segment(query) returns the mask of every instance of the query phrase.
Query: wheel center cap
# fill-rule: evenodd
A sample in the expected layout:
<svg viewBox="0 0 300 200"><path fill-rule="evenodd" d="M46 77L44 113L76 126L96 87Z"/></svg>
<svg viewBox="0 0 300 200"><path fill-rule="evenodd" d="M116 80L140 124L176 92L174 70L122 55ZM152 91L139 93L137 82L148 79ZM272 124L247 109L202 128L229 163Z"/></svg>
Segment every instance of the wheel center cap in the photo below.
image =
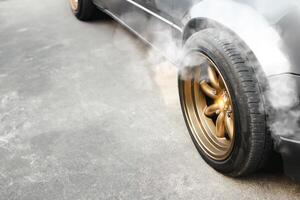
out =
<svg viewBox="0 0 300 200"><path fill-rule="evenodd" d="M218 98L216 103L218 104L222 112L223 111L227 111L229 107L230 104L228 95L226 91L222 91L222 92L219 98Z"/></svg>

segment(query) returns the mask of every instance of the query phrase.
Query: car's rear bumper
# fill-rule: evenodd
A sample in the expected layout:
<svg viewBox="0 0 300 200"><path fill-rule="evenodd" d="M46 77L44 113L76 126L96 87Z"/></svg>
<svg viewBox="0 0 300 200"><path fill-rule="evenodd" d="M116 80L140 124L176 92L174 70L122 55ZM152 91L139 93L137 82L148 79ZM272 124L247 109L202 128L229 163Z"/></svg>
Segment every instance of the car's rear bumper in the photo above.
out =
<svg viewBox="0 0 300 200"><path fill-rule="evenodd" d="M285 174L294 180L299 181L300 181L300 141L297 140L280 137L278 140L276 147L277 151L281 154L284 164L284 170Z"/></svg>
<svg viewBox="0 0 300 200"><path fill-rule="evenodd" d="M275 145L275 150L281 154L283 162L285 174L292 178L294 180L300 181L300 76L295 74L282 74L275 77L269 78L269 84L277 87L271 87L276 94L272 100L268 99L276 105L272 105L273 111L268 118L268 123L271 128L274 141ZM288 98L282 98L283 96Z"/></svg>

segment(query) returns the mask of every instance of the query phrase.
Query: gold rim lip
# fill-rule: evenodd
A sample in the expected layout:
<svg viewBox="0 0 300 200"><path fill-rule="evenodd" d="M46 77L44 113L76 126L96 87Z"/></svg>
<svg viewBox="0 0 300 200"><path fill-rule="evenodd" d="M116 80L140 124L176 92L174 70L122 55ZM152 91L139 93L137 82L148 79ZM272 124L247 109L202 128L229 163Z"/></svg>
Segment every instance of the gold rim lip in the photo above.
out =
<svg viewBox="0 0 300 200"><path fill-rule="evenodd" d="M232 153L235 142L236 135L235 134L236 131L234 130L234 135L229 143L222 138L222 142L220 138L220 142L219 145L225 142L227 146L226 150L222 151L223 153L216 155L216 153L211 150L208 146L213 145L211 139L208 135L210 131L207 130L207 126L203 124L203 119L197 111L197 105L195 105L195 96L192 90L189 95L192 95L192 101L193 105L192 105L195 117L192 117L190 113L191 105L187 104L192 102L187 102L186 93L186 84L187 80L181 79L182 75L179 75L180 97L184 115L189 129L198 145L205 153L207 155L212 159L218 161L223 161L227 159ZM234 113L234 108L230 91L224 78L222 74L214 61L210 57L205 54L201 52L193 52L198 56L203 57L210 65L208 66L213 66L217 72L224 84L226 90L230 99L232 109L232 113ZM190 90L194 89L194 82L195 84L194 77L190 80ZM235 117L233 117L233 125L234 129L235 129ZM194 65L190 65L194 68L200 68L200 66ZM208 141L203 141L203 135L206 135L206 140ZM209 143L211 145L206 145L205 143ZM202 111L202 115L204 115L203 113ZM195 123L195 119L197 120Z"/></svg>
<svg viewBox="0 0 300 200"><path fill-rule="evenodd" d="M78 10L78 8L79 0L69 0L71 7L72 11L74 11L74 12Z"/></svg>

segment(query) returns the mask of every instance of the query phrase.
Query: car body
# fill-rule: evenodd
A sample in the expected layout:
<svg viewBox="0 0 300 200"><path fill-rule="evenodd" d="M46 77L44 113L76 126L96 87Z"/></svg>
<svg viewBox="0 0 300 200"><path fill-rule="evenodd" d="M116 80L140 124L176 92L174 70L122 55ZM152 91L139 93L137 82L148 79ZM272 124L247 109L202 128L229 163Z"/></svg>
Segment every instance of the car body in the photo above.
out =
<svg viewBox="0 0 300 200"><path fill-rule="evenodd" d="M283 83L294 84L293 91L288 91L284 89L276 89L274 97L284 95L295 97L295 100L288 105L279 106L271 99L270 105L275 107L274 112L276 117L268 117L267 122L271 124L282 115L293 117L293 122L294 128L286 134L282 134L275 130L278 126L278 120L275 126L270 125L276 150L281 154L284 161L285 171L288 175L294 178L300 179L300 173L298 169L300 165L300 159L297 158L300 151L300 129L298 128L299 120L295 112L300 111L298 89L300 86L300 60L298 54L300 47L299 35L300 31L300 23L295 6L292 2L281 0L276 1L270 0L257 1L253 0L238 0L234 1L228 0L130 0L93 0L93 3L101 10L105 12L153 47L159 50L176 65L181 65L178 56L168 55L166 48L166 43L161 41L170 41L174 45L173 49L181 49L182 44L192 35L197 32L210 28L221 27L238 36L252 51L261 65L263 74L267 79L271 86L278 87L278 83ZM290 123L282 122L283 126Z"/></svg>

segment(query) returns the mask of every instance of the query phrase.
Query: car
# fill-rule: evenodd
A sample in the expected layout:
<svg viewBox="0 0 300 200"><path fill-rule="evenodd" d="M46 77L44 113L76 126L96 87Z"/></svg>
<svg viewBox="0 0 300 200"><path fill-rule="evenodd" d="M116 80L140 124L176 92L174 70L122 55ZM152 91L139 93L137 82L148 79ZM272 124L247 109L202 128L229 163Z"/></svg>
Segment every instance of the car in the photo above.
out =
<svg viewBox="0 0 300 200"><path fill-rule="evenodd" d="M285 173L296 180L300 180L299 165L300 141L299 114L300 109L298 89L300 85L300 63L298 53L300 49L299 33L300 27L297 1L271 0L171 0L70 0L71 10L78 19L84 21L91 20L97 14L101 17L106 16L97 12L105 13L123 25L144 41L160 51L172 62L179 67L178 80L179 94L183 116L192 140L203 159L212 167L219 172L232 177L245 176L263 168L269 161L271 156L276 152L280 154L283 160ZM165 41L171 41L176 54L168 55Z"/></svg>

